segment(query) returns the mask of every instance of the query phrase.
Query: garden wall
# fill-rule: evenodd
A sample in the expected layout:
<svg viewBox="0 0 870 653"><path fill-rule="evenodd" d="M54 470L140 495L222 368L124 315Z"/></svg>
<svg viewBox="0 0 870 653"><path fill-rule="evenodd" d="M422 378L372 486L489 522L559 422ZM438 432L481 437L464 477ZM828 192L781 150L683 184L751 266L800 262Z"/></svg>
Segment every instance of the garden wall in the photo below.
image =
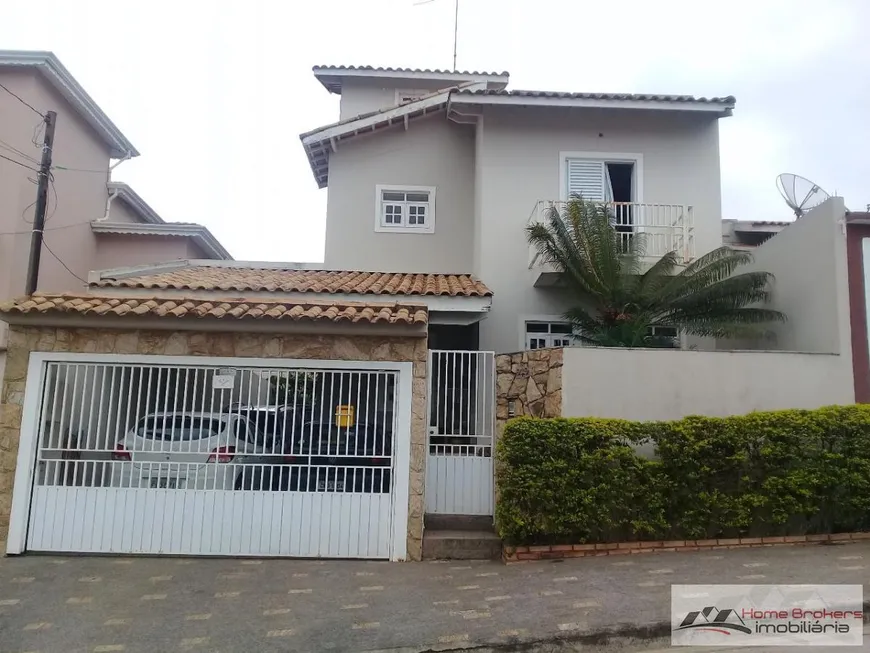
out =
<svg viewBox="0 0 870 653"><path fill-rule="evenodd" d="M851 358L847 355L760 351L706 351L575 347L564 349L561 379L561 415L567 417L595 416L639 420L661 420L678 419L688 415L725 416L761 411L795 408L810 409L828 405L855 403Z"/></svg>
<svg viewBox="0 0 870 653"><path fill-rule="evenodd" d="M563 349L553 348L496 355L496 414L499 433L506 419L513 417L526 416L539 417L559 417L562 413L562 383Z"/></svg>

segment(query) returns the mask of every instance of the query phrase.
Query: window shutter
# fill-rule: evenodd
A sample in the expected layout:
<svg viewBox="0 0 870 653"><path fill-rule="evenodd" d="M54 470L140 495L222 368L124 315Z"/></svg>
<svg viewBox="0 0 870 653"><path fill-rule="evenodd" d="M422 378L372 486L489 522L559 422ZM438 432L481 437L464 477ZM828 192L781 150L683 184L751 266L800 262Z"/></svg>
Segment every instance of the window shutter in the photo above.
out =
<svg viewBox="0 0 870 653"><path fill-rule="evenodd" d="M574 195L582 195L583 199L594 201L605 201L605 162L588 159L567 159L567 182L568 200Z"/></svg>

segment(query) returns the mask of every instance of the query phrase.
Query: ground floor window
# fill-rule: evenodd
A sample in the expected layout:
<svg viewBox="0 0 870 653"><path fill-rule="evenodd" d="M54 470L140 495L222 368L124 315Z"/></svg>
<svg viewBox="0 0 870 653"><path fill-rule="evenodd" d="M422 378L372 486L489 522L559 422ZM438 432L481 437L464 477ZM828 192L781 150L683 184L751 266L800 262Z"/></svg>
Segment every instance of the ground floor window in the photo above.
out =
<svg viewBox="0 0 870 653"><path fill-rule="evenodd" d="M570 323L565 322L547 321L530 321L526 323L525 333L526 337L526 348L530 350L553 347L565 347L572 346L574 342L572 332L572 327Z"/></svg>
<svg viewBox="0 0 870 653"><path fill-rule="evenodd" d="M530 350L555 347L564 347L577 346L581 344L574 336L570 323L557 321L527 321L525 328L526 349ZM675 327L659 326L650 326L647 331L650 336L663 340L668 339L672 341L675 348L679 348L680 344L679 332Z"/></svg>

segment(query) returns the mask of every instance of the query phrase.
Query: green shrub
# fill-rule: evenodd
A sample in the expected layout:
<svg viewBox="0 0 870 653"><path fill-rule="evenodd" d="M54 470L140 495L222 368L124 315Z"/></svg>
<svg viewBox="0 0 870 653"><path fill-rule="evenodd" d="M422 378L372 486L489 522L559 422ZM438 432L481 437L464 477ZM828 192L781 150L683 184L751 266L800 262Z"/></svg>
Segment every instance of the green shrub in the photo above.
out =
<svg viewBox="0 0 870 653"><path fill-rule="evenodd" d="M693 416L670 422L637 422L600 418L547 419L519 418L508 422L497 446L497 493L496 520L501 537L510 543L596 542L647 539L699 539L837 532L870 529L870 406L832 406L816 410L786 410L723 418ZM656 452L652 460L637 451Z"/></svg>

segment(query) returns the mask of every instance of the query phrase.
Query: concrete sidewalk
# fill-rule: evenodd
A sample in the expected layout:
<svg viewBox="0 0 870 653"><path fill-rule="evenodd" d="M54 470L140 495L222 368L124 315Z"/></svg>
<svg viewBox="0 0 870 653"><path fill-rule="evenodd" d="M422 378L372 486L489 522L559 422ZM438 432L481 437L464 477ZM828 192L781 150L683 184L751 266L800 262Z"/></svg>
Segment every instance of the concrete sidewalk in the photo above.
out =
<svg viewBox="0 0 870 653"><path fill-rule="evenodd" d="M28 556L0 559L0 653L39 651L44 653L202 651L256 653L278 651L403 651L452 650L482 645L498 650L549 650L569 640L572 648L604 643L608 632L647 639L667 635L671 583L855 583L870 584L870 542L841 545L778 547L696 553L666 553L507 565L494 562L395 563L338 561L75 557ZM545 647L523 647L528 642L553 642Z"/></svg>

